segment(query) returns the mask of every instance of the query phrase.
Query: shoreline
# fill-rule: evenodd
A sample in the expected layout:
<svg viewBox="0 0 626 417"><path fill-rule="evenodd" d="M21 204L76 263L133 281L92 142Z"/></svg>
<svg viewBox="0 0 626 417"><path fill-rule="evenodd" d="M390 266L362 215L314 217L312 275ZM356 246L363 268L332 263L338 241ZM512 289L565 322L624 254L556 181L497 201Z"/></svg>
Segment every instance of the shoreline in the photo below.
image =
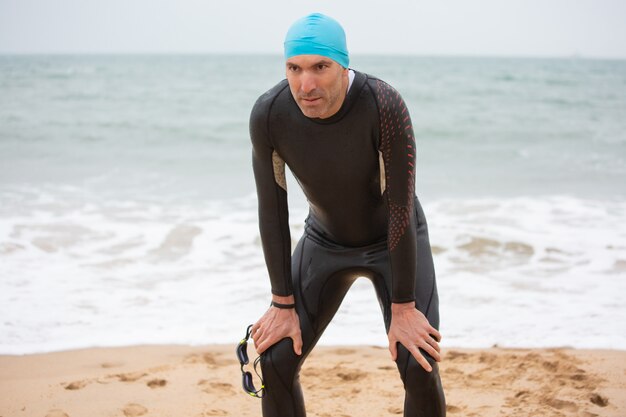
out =
<svg viewBox="0 0 626 417"><path fill-rule="evenodd" d="M23 355L0 355L0 416L90 417L133 416L261 416L260 401L245 394L241 388L241 375L232 344L192 346L174 345L146 345L106 348L92 348ZM485 417L542 415L559 416L592 416L622 417L626 409L626 351L605 349L601 350L563 348L456 348L443 346L440 370L447 402L448 415ZM365 346L317 346L302 367L301 379L309 417L402 415L403 389L397 370L385 347ZM251 359L257 356L249 346Z"/></svg>

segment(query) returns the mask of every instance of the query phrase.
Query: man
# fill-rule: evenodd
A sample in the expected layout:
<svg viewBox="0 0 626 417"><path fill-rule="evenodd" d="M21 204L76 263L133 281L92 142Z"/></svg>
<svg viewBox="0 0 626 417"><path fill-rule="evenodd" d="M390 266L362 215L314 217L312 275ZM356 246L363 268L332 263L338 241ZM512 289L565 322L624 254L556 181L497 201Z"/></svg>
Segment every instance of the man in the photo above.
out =
<svg viewBox="0 0 626 417"><path fill-rule="evenodd" d="M272 288L272 305L251 330L255 346L260 355L265 387L262 409L265 417L303 417L305 410L298 374L303 362L338 309L346 293L356 278L366 276L374 283L384 317L392 359L396 361L406 391L404 416L445 416L445 401L437 364L440 359L438 297L425 217L414 191L415 165L415 144L409 113L400 95L390 86L377 78L350 69L344 31L336 21L322 14L311 14L295 22L288 31L284 44L287 78L259 98L252 111L250 123L254 172L258 194L260 231ZM310 207L303 234L292 256L288 215L285 164L290 168L307 197Z"/></svg>

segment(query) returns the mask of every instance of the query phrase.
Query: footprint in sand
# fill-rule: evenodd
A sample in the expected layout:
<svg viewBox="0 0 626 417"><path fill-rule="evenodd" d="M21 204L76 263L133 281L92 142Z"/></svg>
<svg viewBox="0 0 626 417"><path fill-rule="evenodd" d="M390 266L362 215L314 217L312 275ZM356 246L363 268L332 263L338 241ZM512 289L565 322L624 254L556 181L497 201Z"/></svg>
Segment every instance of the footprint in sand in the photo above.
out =
<svg viewBox="0 0 626 417"><path fill-rule="evenodd" d="M446 353L445 358L447 360L454 360L458 358L461 359L467 359L469 355L467 353L451 350Z"/></svg>
<svg viewBox="0 0 626 417"><path fill-rule="evenodd" d="M68 384L63 387L67 390L78 390L84 388L89 382L84 380L82 381L75 381Z"/></svg>
<svg viewBox="0 0 626 417"><path fill-rule="evenodd" d="M451 367L446 370L447 375L448 374L452 374L456 376L463 375L464 375L464 372L462 370L455 367Z"/></svg>
<svg viewBox="0 0 626 417"><path fill-rule="evenodd" d="M62 410L56 409L55 409L48 411L48 412L45 417L69 417L69 415Z"/></svg>
<svg viewBox="0 0 626 417"><path fill-rule="evenodd" d="M133 403L128 403L122 410L125 416L128 417L136 417L141 416L147 413L148 409L141 405Z"/></svg>
<svg viewBox="0 0 626 417"><path fill-rule="evenodd" d="M570 401L562 400L555 398L551 398L546 400L546 403L552 407L561 410L567 411L576 412L578 411L578 407L575 403Z"/></svg>
<svg viewBox="0 0 626 417"><path fill-rule="evenodd" d="M147 385L148 387L153 388L164 387L167 383L167 381L163 379L154 379L149 381L148 380Z"/></svg>
<svg viewBox="0 0 626 417"><path fill-rule="evenodd" d="M309 368L302 370L301 375L302 375L308 378L309 377L318 377L325 373L321 370L316 368Z"/></svg>
<svg viewBox="0 0 626 417"><path fill-rule="evenodd" d="M217 361L214 354L210 353L206 353L204 354L192 354L188 355L184 358L184 362L189 363L205 363L210 366L217 366Z"/></svg>
<svg viewBox="0 0 626 417"><path fill-rule="evenodd" d="M331 351L331 353L333 353L339 355L350 355L355 353L357 352L353 349L339 348Z"/></svg>
<svg viewBox="0 0 626 417"><path fill-rule="evenodd" d="M458 413L463 411L467 407L459 407L454 405L448 404L446 404L446 411L449 413Z"/></svg>
<svg viewBox="0 0 626 417"><path fill-rule="evenodd" d="M206 411L203 415L203 417L206 416L228 416L229 414L226 410L220 409L213 409Z"/></svg>
<svg viewBox="0 0 626 417"><path fill-rule="evenodd" d="M478 360L481 363L485 363L489 364L494 363L497 359L496 355L483 352L479 355Z"/></svg>
<svg viewBox="0 0 626 417"><path fill-rule="evenodd" d="M233 385L229 383L215 382L208 381L203 379L198 382L197 385L202 387L202 391L206 393L213 394L217 393L218 394L227 394L234 393L235 389Z"/></svg>
<svg viewBox="0 0 626 417"><path fill-rule="evenodd" d="M336 375L344 381L356 381L363 378L367 376L367 374L361 371L357 370L350 370L352 371L342 372L338 372Z"/></svg>
<svg viewBox="0 0 626 417"><path fill-rule="evenodd" d="M120 381L125 382L135 382L148 374L141 372L133 372L131 373L117 374L112 377L117 377Z"/></svg>
<svg viewBox="0 0 626 417"><path fill-rule="evenodd" d="M601 407L605 407L609 404L608 398L605 397L597 393L593 393L590 398L590 401L595 404Z"/></svg>
<svg viewBox="0 0 626 417"><path fill-rule="evenodd" d="M100 365L101 367L106 369L110 368L119 367L123 365L123 363L121 362L105 362Z"/></svg>

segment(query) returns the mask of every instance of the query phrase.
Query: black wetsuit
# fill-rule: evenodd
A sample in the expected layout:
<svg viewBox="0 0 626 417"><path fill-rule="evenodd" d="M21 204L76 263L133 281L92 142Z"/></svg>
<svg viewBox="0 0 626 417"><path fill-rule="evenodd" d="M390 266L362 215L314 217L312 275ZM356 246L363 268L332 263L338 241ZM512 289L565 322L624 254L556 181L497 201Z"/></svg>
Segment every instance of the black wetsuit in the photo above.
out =
<svg viewBox="0 0 626 417"><path fill-rule="evenodd" d="M253 147L253 164L259 203L260 232L273 293L280 296L294 295L302 332L303 348L301 357L294 353L291 339L284 339L268 349L261 359L266 391L262 406L264 417L305 417L305 408L298 375L301 366L339 307L346 293L357 277L369 277L374 284L388 332L391 320L391 304L415 300L416 306L435 328L439 327L438 296L425 216L414 191L416 149L409 113L400 95L390 86L377 78L355 71L355 78L339 111L328 119L307 118L296 104L285 79L258 99L251 113L250 130ZM445 416L445 401L437 364L432 357L420 349L433 368L431 373L425 371L402 345L398 344L397 364L406 391L404 416ZM304 232L292 256L284 168L285 162L304 191L310 206ZM368 387L374 396L376 387Z"/></svg>

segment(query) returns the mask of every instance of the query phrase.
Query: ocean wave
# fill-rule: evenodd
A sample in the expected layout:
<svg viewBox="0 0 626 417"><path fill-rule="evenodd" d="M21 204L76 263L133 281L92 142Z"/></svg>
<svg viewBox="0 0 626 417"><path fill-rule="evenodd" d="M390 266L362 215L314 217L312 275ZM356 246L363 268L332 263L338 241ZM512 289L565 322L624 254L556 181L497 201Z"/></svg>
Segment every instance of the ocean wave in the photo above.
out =
<svg viewBox="0 0 626 417"><path fill-rule="evenodd" d="M39 189L16 187L2 191L0 229L0 353L21 353L99 345L121 345L135 343L226 343L236 339L244 325L262 314L269 299L269 286L258 231L255 196L193 203L105 199L73 187ZM423 200L438 278L443 333L451 346L540 346L569 345L579 347L626 348L625 309L621 301L626 285L626 201L588 200L565 196L538 197ZM368 281L357 281L321 343L351 343L386 344L384 332L371 324L380 322L376 298ZM293 245L301 234L305 210L293 209L291 218Z"/></svg>

